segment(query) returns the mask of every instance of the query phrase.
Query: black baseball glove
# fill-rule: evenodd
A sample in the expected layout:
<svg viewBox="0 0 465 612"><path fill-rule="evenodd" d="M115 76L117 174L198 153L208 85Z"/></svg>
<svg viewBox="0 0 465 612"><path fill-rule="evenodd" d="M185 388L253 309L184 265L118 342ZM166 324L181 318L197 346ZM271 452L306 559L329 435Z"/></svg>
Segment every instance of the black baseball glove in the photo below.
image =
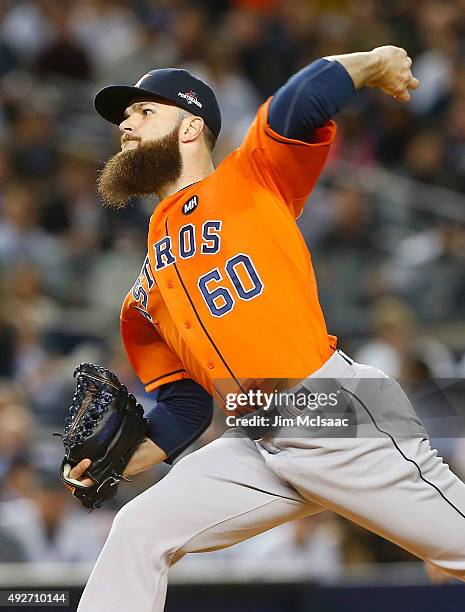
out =
<svg viewBox="0 0 465 612"><path fill-rule="evenodd" d="M87 363L82 363L76 368L74 375L77 379L76 391L66 420L63 439L65 454L60 471L62 481L83 506L91 510L100 507L104 501L115 496L120 480L126 480L123 476L123 472L133 454L146 435L148 422L143 415L143 408L120 382L115 374L102 367ZM91 486L85 487L77 480L68 478L71 469L86 457L92 462L85 475L95 483Z"/></svg>

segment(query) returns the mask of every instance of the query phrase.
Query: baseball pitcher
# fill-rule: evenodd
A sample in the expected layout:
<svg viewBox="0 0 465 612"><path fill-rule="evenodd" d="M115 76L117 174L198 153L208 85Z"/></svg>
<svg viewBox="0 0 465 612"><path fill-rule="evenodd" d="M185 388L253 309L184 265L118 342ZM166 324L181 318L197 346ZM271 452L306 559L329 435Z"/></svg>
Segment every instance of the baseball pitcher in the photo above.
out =
<svg viewBox="0 0 465 612"><path fill-rule="evenodd" d="M320 381L331 381L323 390L345 398L357 415L357 426L371 427L377 435L328 435L323 427L309 435L286 435L262 421L259 435L226 435L178 461L166 477L120 509L79 604L79 612L161 612L164 608L169 567L188 553L225 548L288 521L329 509L384 537L459 579L465 580L465 486L430 446L428 436L398 383L371 366L358 364L337 349L337 339L327 333L309 253L295 222L323 168L336 133L333 117L361 87L376 87L399 102L407 102L419 83L411 72L411 60L402 48L383 46L369 52L326 57L303 68L261 106L242 144L215 169L211 156L222 122L213 89L190 73L179 69L152 70L133 86L111 85L96 93L95 108L102 117L120 127L121 151L109 160L99 176L98 189L106 205L121 208L135 195L157 195L159 199L150 220L146 256L137 279L124 301L121 313L121 331L129 360L147 392L157 392L156 402L143 413L111 374L83 366L79 371L80 388L68 432L68 453L61 473L72 492L94 508L115 491L118 481L163 461L170 463L204 431L211 421L213 396L225 401L224 380L244 391L244 380L291 379L308 392ZM135 433L129 442L120 437L122 461L99 480L101 461L83 451L82 441L97 422L104 422L102 439L114 421L101 418L115 402L127 416L129 408ZM247 418L261 409L240 404L247 434ZM80 424L87 405L95 406L84 429ZM79 453L72 453L69 439L78 432ZM106 394L99 404L92 399L98 393ZM390 427L393 421L403 422L403 427Z"/></svg>

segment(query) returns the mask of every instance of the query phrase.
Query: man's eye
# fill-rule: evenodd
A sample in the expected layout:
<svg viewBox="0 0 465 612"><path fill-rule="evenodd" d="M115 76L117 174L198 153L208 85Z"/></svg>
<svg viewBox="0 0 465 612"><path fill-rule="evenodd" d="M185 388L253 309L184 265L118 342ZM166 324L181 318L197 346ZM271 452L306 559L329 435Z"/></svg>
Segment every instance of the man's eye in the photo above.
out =
<svg viewBox="0 0 465 612"><path fill-rule="evenodd" d="M153 109L147 108L145 109L143 109L142 113L145 115L149 114L153 114L155 111Z"/></svg>

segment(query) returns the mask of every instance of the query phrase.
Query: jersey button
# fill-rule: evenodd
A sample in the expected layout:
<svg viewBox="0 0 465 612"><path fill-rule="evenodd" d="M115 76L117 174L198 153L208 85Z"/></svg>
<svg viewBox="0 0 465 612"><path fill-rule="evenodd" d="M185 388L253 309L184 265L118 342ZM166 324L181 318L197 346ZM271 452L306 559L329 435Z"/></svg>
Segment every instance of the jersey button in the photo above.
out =
<svg viewBox="0 0 465 612"><path fill-rule="evenodd" d="M173 288L174 284L172 280L168 280L166 283L166 287L169 289Z"/></svg>
<svg viewBox="0 0 465 612"><path fill-rule="evenodd" d="M214 362L213 361L209 361L207 364L207 366L209 369L213 369L215 366Z"/></svg>
<svg viewBox="0 0 465 612"><path fill-rule="evenodd" d="M185 320L184 325L186 329L190 329L191 327L192 326L190 321L186 321Z"/></svg>

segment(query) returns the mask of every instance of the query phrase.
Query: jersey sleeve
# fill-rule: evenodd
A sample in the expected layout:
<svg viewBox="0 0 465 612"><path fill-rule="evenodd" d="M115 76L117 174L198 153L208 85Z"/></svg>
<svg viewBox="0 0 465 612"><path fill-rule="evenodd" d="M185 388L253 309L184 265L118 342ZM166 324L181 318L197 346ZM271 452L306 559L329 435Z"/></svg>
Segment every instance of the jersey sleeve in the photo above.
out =
<svg viewBox="0 0 465 612"><path fill-rule="evenodd" d="M336 136L336 125L334 121L329 121L320 128L315 129L312 142L305 142L284 137L274 131L268 124L268 109L271 98L260 107L255 119L238 150L238 158L244 172L252 174L254 179L278 195L288 207L296 219L302 212L305 202L319 177L327 158L330 145Z"/></svg>
<svg viewBox="0 0 465 612"><path fill-rule="evenodd" d="M127 355L130 363L148 393L162 385L188 377L181 361L171 350L157 331L152 322L147 319L132 303L132 297L129 293L123 304L120 318L121 334Z"/></svg>

